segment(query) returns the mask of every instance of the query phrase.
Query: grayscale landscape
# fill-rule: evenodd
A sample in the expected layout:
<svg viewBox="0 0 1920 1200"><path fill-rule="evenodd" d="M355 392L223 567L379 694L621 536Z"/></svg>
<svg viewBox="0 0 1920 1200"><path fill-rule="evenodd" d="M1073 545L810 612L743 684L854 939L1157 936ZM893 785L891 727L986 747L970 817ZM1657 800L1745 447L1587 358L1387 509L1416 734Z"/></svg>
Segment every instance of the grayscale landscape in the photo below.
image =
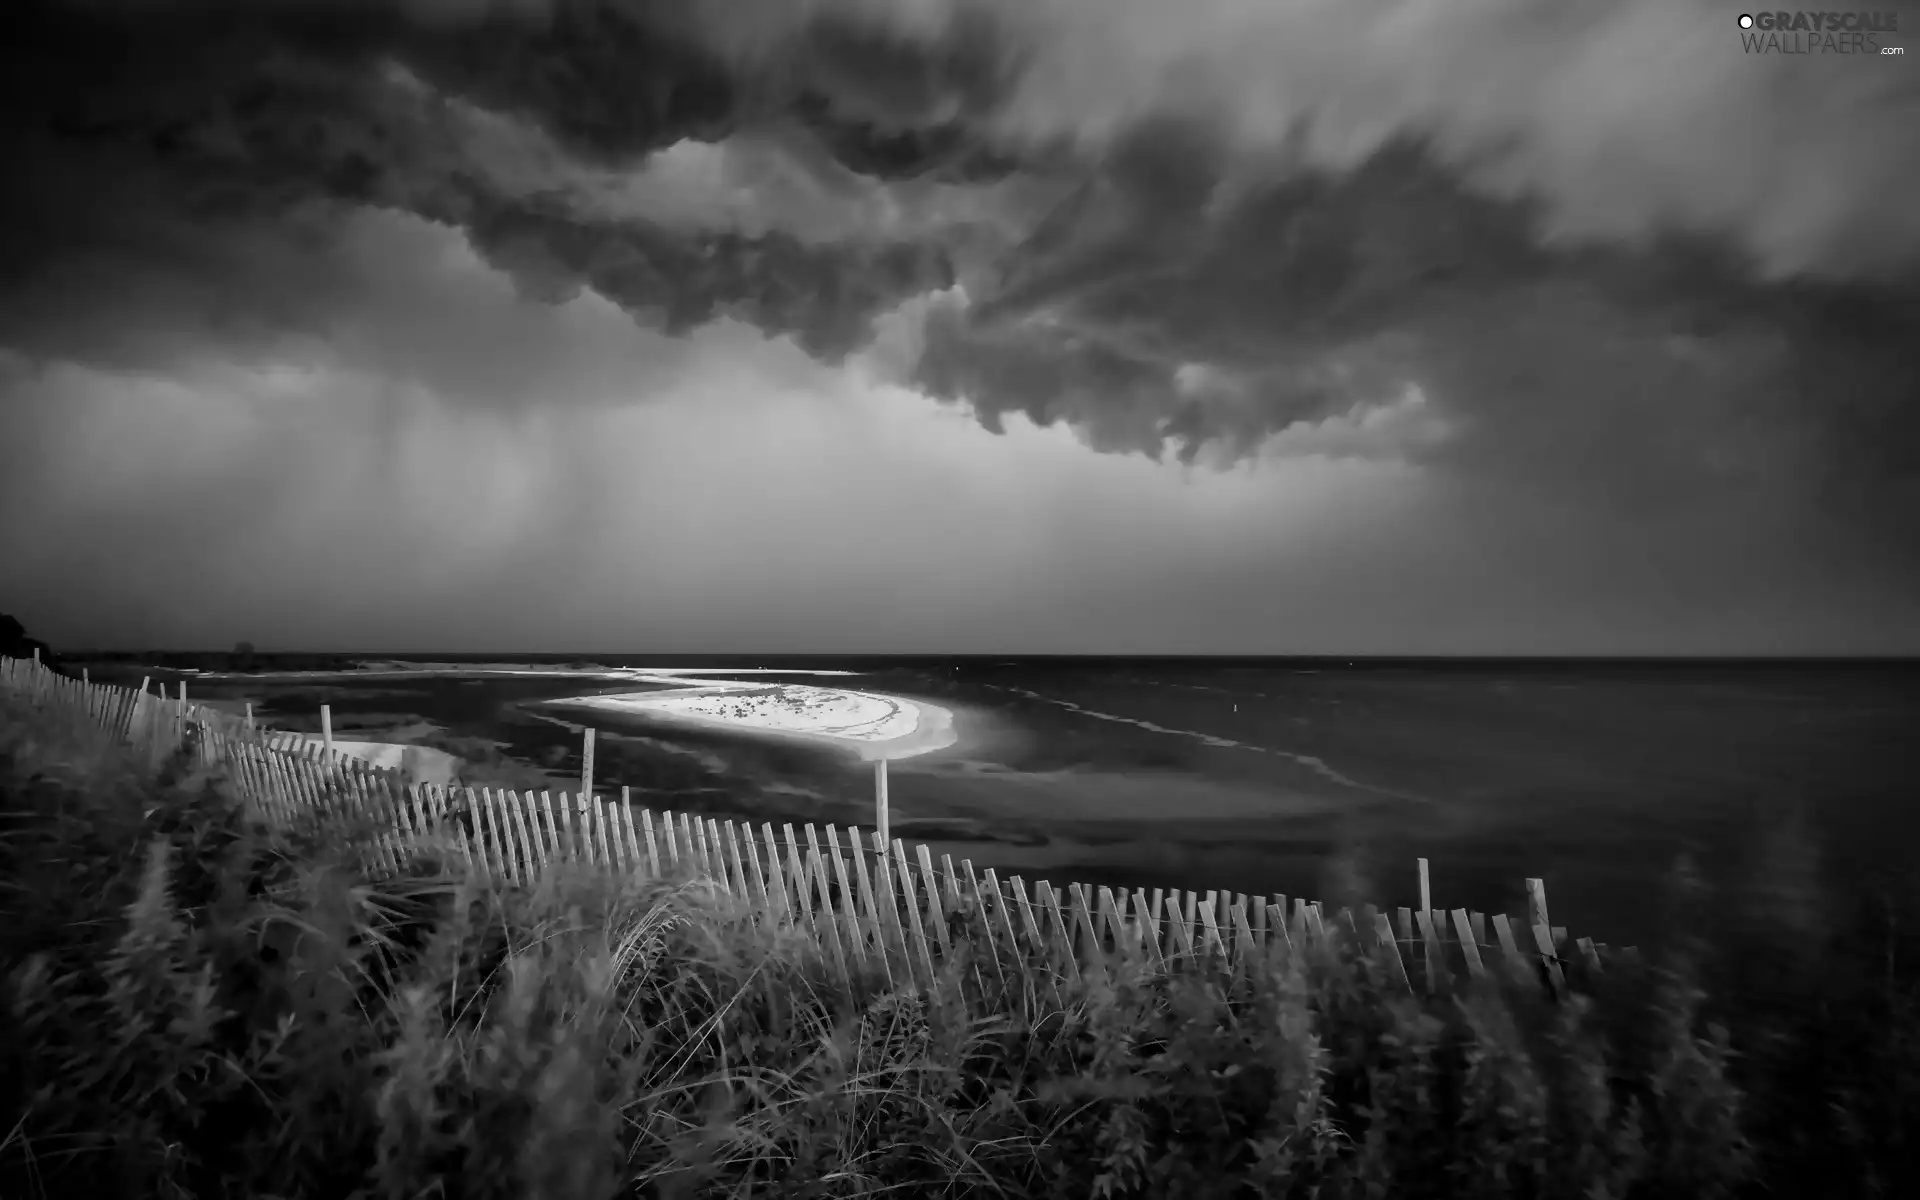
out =
<svg viewBox="0 0 1920 1200"><path fill-rule="evenodd" d="M0 47L0 699L0 1193L10 1197L1718 1197L1898 1195L1920 1142L1920 816L1920 78L1910 56L1920 5L1762 13L1685 0L11 0Z"/></svg>

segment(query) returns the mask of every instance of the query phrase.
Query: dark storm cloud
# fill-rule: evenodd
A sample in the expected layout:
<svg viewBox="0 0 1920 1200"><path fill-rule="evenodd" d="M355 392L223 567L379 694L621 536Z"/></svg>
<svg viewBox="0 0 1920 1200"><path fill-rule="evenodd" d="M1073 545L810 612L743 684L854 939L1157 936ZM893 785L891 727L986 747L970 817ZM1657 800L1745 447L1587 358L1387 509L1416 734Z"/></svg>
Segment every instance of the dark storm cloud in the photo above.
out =
<svg viewBox="0 0 1920 1200"><path fill-rule="evenodd" d="M787 236L690 235L656 227L585 222L567 214L537 212L519 205L477 208L466 227L475 248L538 295L558 300L587 286L647 323L675 335L730 315L771 333L790 333L803 348L823 359L838 360L870 339L872 316L909 296L952 284L951 271L935 248L900 244L811 247Z"/></svg>
<svg viewBox="0 0 1920 1200"><path fill-rule="evenodd" d="M1920 463L1920 291L1908 280L1762 282L1727 244L1673 237L1650 249L1545 249L1535 206L1474 195L1440 170L1421 146L1390 144L1346 174L1309 171L1222 204L1223 163L1194 150L1190 132L1168 127L1139 131L1115 150L1110 170L1007 257L1018 264L989 287L931 312L914 381L933 394L967 401L991 428L1008 412L1082 428L1096 446L1156 453L1170 444L1190 459L1208 444L1250 449L1289 426L1382 405L1416 385L1454 422L1458 436L1426 457L1471 466L1474 474L1534 475L1559 486L1595 487L1611 500L1656 507L1744 479L1857 496L1910 481ZM1207 367L1208 386L1181 386L1196 364Z"/></svg>
<svg viewBox="0 0 1920 1200"><path fill-rule="evenodd" d="M1103 451L1242 456L1291 431L1377 430L1382 449L1482 480L1510 480L1652 512L1746 489L1783 489L1904 537L1899 504L1915 473L1917 183L1920 89L1879 62L1745 60L1719 9L1702 4L1375 6L1126 0L775 3L284 0L264 5L158 0L134 5L28 3L6 60L11 154L43 182L9 189L0 260L19 281L0 306L0 335L16 346L96 359L209 342L277 346L289 332L324 339L357 288L320 267L339 207L377 204L454 226L532 298L557 302L588 288L670 335L730 316L836 361L872 338L875 317L910 311L899 377L998 426L1010 413L1069 425ZM687 139L731 148L756 137L813 176L862 177L879 204L927 209L916 222L861 231L759 214L749 228L611 203L586 183L644 169ZM1065 197L1048 215L995 197L969 210L932 186L991 189L1013 179L1056 184ZM145 280L144 319L102 300ZM1416 393L1434 416L1413 437L1399 414ZM527 136L489 141L482 115ZM552 152L530 171L526 138Z"/></svg>
<svg viewBox="0 0 1920 1200"><path fill-rule="evenodd" d="M664 225L588 199L516 156L530 143L557 154L574 177L638 168L653 152L686 139L723 140L738 124L787 117L785 129L831 128L831 145L854 162L904 175L917 160L944 177L953 147L921 130L875 132L858 114L841 123L815 102L808 122L793 122L806 81L772 79L749 93L677 28L676 6L659 4L394 4L284 0L264 5L178 2L114 5L76 1L23 5L5 60L5 149L11 180L0 203L0 264L11 282L0 297L0 338L23 352L120 363L220 345L225 352L280 349L287 334L327 339L329 321L361 297L332 294L326 262L344 213L363 206L392 208L463 229L477 249L539 300L562 301L589 287L648 326L674 335L727 316L794 339L823 360L837 360L867 339L870 318L910 296L950 285L953 273L939 245L860 231L830 243L775 227L744 231ZM501 142L500 121L523 136ZM116 313L111 332L92 315Z"/></svg>

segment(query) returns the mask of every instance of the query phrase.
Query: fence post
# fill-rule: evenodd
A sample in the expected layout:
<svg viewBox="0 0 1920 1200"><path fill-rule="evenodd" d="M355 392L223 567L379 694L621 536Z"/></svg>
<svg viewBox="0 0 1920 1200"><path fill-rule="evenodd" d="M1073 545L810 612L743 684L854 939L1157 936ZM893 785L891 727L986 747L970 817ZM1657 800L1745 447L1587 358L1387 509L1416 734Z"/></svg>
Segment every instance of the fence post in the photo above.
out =
<svg viewBox="0 0 1920 1200"><path fill-rule="evenodd" d="M1428 991L1433 991L1436 972L1436 956L1432 938L1426 935L1432 931L1434 922L1430 885L1429 862L1427 858L1421 857L1417 859L1418 865L1420 908L1424 923L1418 926L1422 930L1424 946L1423 961Z"/></svg>
<svg viewBox="0 0 1920 1200"><path fill-rule="evenodd" d="M1558 996L1562 994L1564 980L1559 963L1558 949L1553 940L1543 878L1528 878L1525 882L1528 899L1528 924L1531 928L1524 933L1533 941L1553 992Z"/></svg>
<svg viewBox="0 0 1920 1200"><path fill-rule="evenodd" d="M581 779L581 793L584 803L589 806L592 802L596 729L589 727L584 729L583 763Z"/></svg>
<svg viewBox="0 0 1920 1200"><path fill-rule="evenodd" d="M876 826L883 847L891 844L889 813L887 759L881 758L875 761L874 776L875 782Z"/></svg>
<svg viewBox="0 0 1920 1200"><path fill-rule="evenodd" d="M1528 899L1528 926L1549 926L1550 922L1548 912L1543 878L1527 878L1525 882Z"/></svg>
<svg viewBox="0 0 1920 1200"><path fill-rule="evenodd" d="M320 709L324 749L330 756L333 750L333 740L330 708L330 704L321 704Z"/></svg>
<svg viewBox="0 0 1920 1200"><path fill-rule="evenodd" d="M255 722L252 702L246 702L245 707L245 714L246 726L250 732L255 731Z"/></svg>

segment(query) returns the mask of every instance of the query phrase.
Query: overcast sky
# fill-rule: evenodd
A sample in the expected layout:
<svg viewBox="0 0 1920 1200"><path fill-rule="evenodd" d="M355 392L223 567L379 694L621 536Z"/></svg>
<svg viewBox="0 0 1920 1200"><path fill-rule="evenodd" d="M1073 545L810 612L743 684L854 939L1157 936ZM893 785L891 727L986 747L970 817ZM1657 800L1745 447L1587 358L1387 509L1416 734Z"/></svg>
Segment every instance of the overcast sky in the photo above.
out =
<svg viewBox="0 0 1920 1200"><path fill-rule="evenodd" d="M18 29L0 59L0 606L57 647L663 652L1520 654L1920 653L1920 9L1896 2L1908 56L1746 54L1728 0L711 0L7 0Z"/></svg>

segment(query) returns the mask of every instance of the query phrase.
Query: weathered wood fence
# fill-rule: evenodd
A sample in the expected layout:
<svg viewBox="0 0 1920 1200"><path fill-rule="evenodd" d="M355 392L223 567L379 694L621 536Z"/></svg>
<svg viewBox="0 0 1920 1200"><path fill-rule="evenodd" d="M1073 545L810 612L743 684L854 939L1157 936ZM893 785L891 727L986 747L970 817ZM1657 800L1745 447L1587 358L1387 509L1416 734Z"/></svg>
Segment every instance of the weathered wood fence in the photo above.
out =
<svg viewBox="0 0 1920 1200"><path fill-rule="evenodd" d="M355 821L376 830L366 865L375 874L402 870L411 844L451 840L473 871L509 886L526 886L557 862L630 873L697 875L746 902L757 919L807 936L844 979L879 971L894 986L931 987L948 966L1012 990L1027 984L1046 992L1075 977L1112 970L1217 972L1233 980L1276 958L1318 947L1354 951L1374 960L1397 986L1437 993L1498 974L1563 992L1569 982L1604 971L1609 949L1550 923L1543 880L1529 879L1524 917L1432 907L1426 859L1419 860L1422 906L1386 912L1369 905L1327 913L1318 902L1280 895L1066 886L999 874L871 831L727 820L636 806L624 786L617 801L600 795L407 785L400 775L323 749L298 735L262 730L243 719L174 697L66 678L33 661L0 658L0 690L86 718L157 764L182 749L228 770L246 803L268 822Z"/></svg>

